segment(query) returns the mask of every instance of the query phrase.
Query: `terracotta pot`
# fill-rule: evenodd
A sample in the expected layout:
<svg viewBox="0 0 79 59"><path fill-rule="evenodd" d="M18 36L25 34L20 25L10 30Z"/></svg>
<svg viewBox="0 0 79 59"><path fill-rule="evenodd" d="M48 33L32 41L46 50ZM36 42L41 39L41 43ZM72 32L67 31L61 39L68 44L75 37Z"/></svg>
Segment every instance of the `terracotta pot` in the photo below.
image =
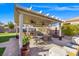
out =
<svg viewBox="0 0 79 59"><path fill-rule="evenodd" d="M29 51L31 50L23 48L21 50L21 56L28 56L29 55Z"/></svg>
<svg viewBox="0 0 79 59"><path fill-rule="evenodd" d="M29 42L24 45L23 46L21 50L21 54L22 56L26 56L29 55L29 50L30 52L29 47Z"/></svg>
<svg viewBox="0 0 79 59"><path fill-rule="evenodd" d="M62 36L61 37L60 35L59 40L62 40Z"/></svg>
<svg viewBox="0 0 79 59"><path fill-rule="evenodd" d="M23 47L28 48L29 46L29 42L24 45L23 46Z"/></svg>
<svg viewBox="0 0 79 59"><path fill-rule="evenodd" d="M26 45L26 44L22 46L24 47L28 46Z"/></svg>
<svg viewBox="0 0 79 59"><path fill-rule="evenodd" d="M26 52L25 50L25 56L28 56L30 51L29 48Z"/></svg>

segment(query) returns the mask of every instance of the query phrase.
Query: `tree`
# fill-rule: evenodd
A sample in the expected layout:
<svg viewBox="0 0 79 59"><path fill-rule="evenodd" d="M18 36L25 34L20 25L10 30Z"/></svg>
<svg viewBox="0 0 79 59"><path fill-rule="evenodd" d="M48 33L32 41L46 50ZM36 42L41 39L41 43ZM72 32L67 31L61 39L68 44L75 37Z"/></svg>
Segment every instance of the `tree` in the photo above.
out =
<svg viewBox="0 0 79 59"><path fill-rule="evenodd" d="M11 28L11 32L14 28L14 24L12 22L8 22L8 26L10 30Z"/></svg>

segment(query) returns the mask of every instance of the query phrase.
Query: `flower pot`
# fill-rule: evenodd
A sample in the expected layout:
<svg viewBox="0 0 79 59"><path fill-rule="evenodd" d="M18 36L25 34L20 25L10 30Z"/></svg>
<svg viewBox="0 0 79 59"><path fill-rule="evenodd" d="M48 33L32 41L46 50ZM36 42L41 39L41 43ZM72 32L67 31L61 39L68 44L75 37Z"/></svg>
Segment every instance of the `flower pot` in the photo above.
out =
<svg viewBox="0 0 79 59"><path fill-rule="evenodd" d="M29 47L29 42L24 45L23 46L23 47L27 47L25 48Z"/></svg>
<svg viewBox="0 0 79 59"><path fill-rule="evenodd" d="M24 47L28 46L26 45L26 44L22 46Z"/></svg>
<svg viewBox="0 0 79 59"><path fill-rule="evenodd" d="M29 51L31 50L28 49L23 47L21 50L21 56L28 56L29 55Z"/></svg>
<svg viewBox="0 0 79 59"><path fill-rule="evenodd" d="M19 35L16 35L16 39L19 39Z"/></svg>
<svg viewBox="0 0 79 59"><path fill-rule="evenodd" d="M62 40L62 36L59 36L59 40Z"/></svg>

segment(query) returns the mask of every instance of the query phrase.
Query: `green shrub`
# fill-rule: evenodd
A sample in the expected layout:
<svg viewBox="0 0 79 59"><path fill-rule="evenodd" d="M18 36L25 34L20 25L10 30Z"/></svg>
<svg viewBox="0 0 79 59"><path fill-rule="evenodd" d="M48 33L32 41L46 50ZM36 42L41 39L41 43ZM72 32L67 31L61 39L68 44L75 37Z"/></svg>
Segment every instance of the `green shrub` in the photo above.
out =
<svg viewBox="0 0 79 59"><path fill-rule="evenodd" d="M23 41L23 45L24 45L29 42L30 38L31 40L30 36L28 36L24 35L22 41L23 39L22 43Z"/></svg>
<svg viewBox="0 0 79 59"><path fill-rule="evenodd" d="M2 47L1 49L0 47L0 56L2 56L6 48Z"/></svg>
<svg viewBox="0 0 79 59"><path fill-rule="evenodd" d="M77 29L79 35L79 24L77 24Z"/></svg>
<svg viewBox="0 0 79 59"><path fill-rule="evenodd" d="M62 30L63 34L71 36L76 35L79 33L79 30L77 25L73 25L65 23L64 25L63 23Z"/></svg>

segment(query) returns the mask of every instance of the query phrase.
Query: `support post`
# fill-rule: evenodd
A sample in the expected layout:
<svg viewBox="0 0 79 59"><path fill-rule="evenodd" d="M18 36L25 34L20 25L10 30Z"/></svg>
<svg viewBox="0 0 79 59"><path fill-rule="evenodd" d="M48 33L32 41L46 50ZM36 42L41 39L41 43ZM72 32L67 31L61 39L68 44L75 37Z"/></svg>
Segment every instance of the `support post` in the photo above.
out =
<svg viewBox="0 0 79 59"><path fill-rule="evenodd" d="M28 31L29 31L28 27L29 29L29 25L27 25L27 34L27 36L29 32Z"/></svg>
<svg viewBox="0 0 79 59"><path fill-rule="evenodd" d="M18 28L16 23L15 25L16 31L16 35L18 32Z"/></svg>
<svg viewBox="0 0 79 59"><path fill-rule="evenodd" d="M62 23L60 21L59 26L59 40L62 40L62 33L61 29Z"/></svg>
<svg viewBox="0 0 79 59"><path fill-rule="evenodd" d="M19 17L19 52L20 56L21 54L22 43L22 38L23 34L22 36L23 31L22 26L23 28L23 14L20 14Z"/></svg>

